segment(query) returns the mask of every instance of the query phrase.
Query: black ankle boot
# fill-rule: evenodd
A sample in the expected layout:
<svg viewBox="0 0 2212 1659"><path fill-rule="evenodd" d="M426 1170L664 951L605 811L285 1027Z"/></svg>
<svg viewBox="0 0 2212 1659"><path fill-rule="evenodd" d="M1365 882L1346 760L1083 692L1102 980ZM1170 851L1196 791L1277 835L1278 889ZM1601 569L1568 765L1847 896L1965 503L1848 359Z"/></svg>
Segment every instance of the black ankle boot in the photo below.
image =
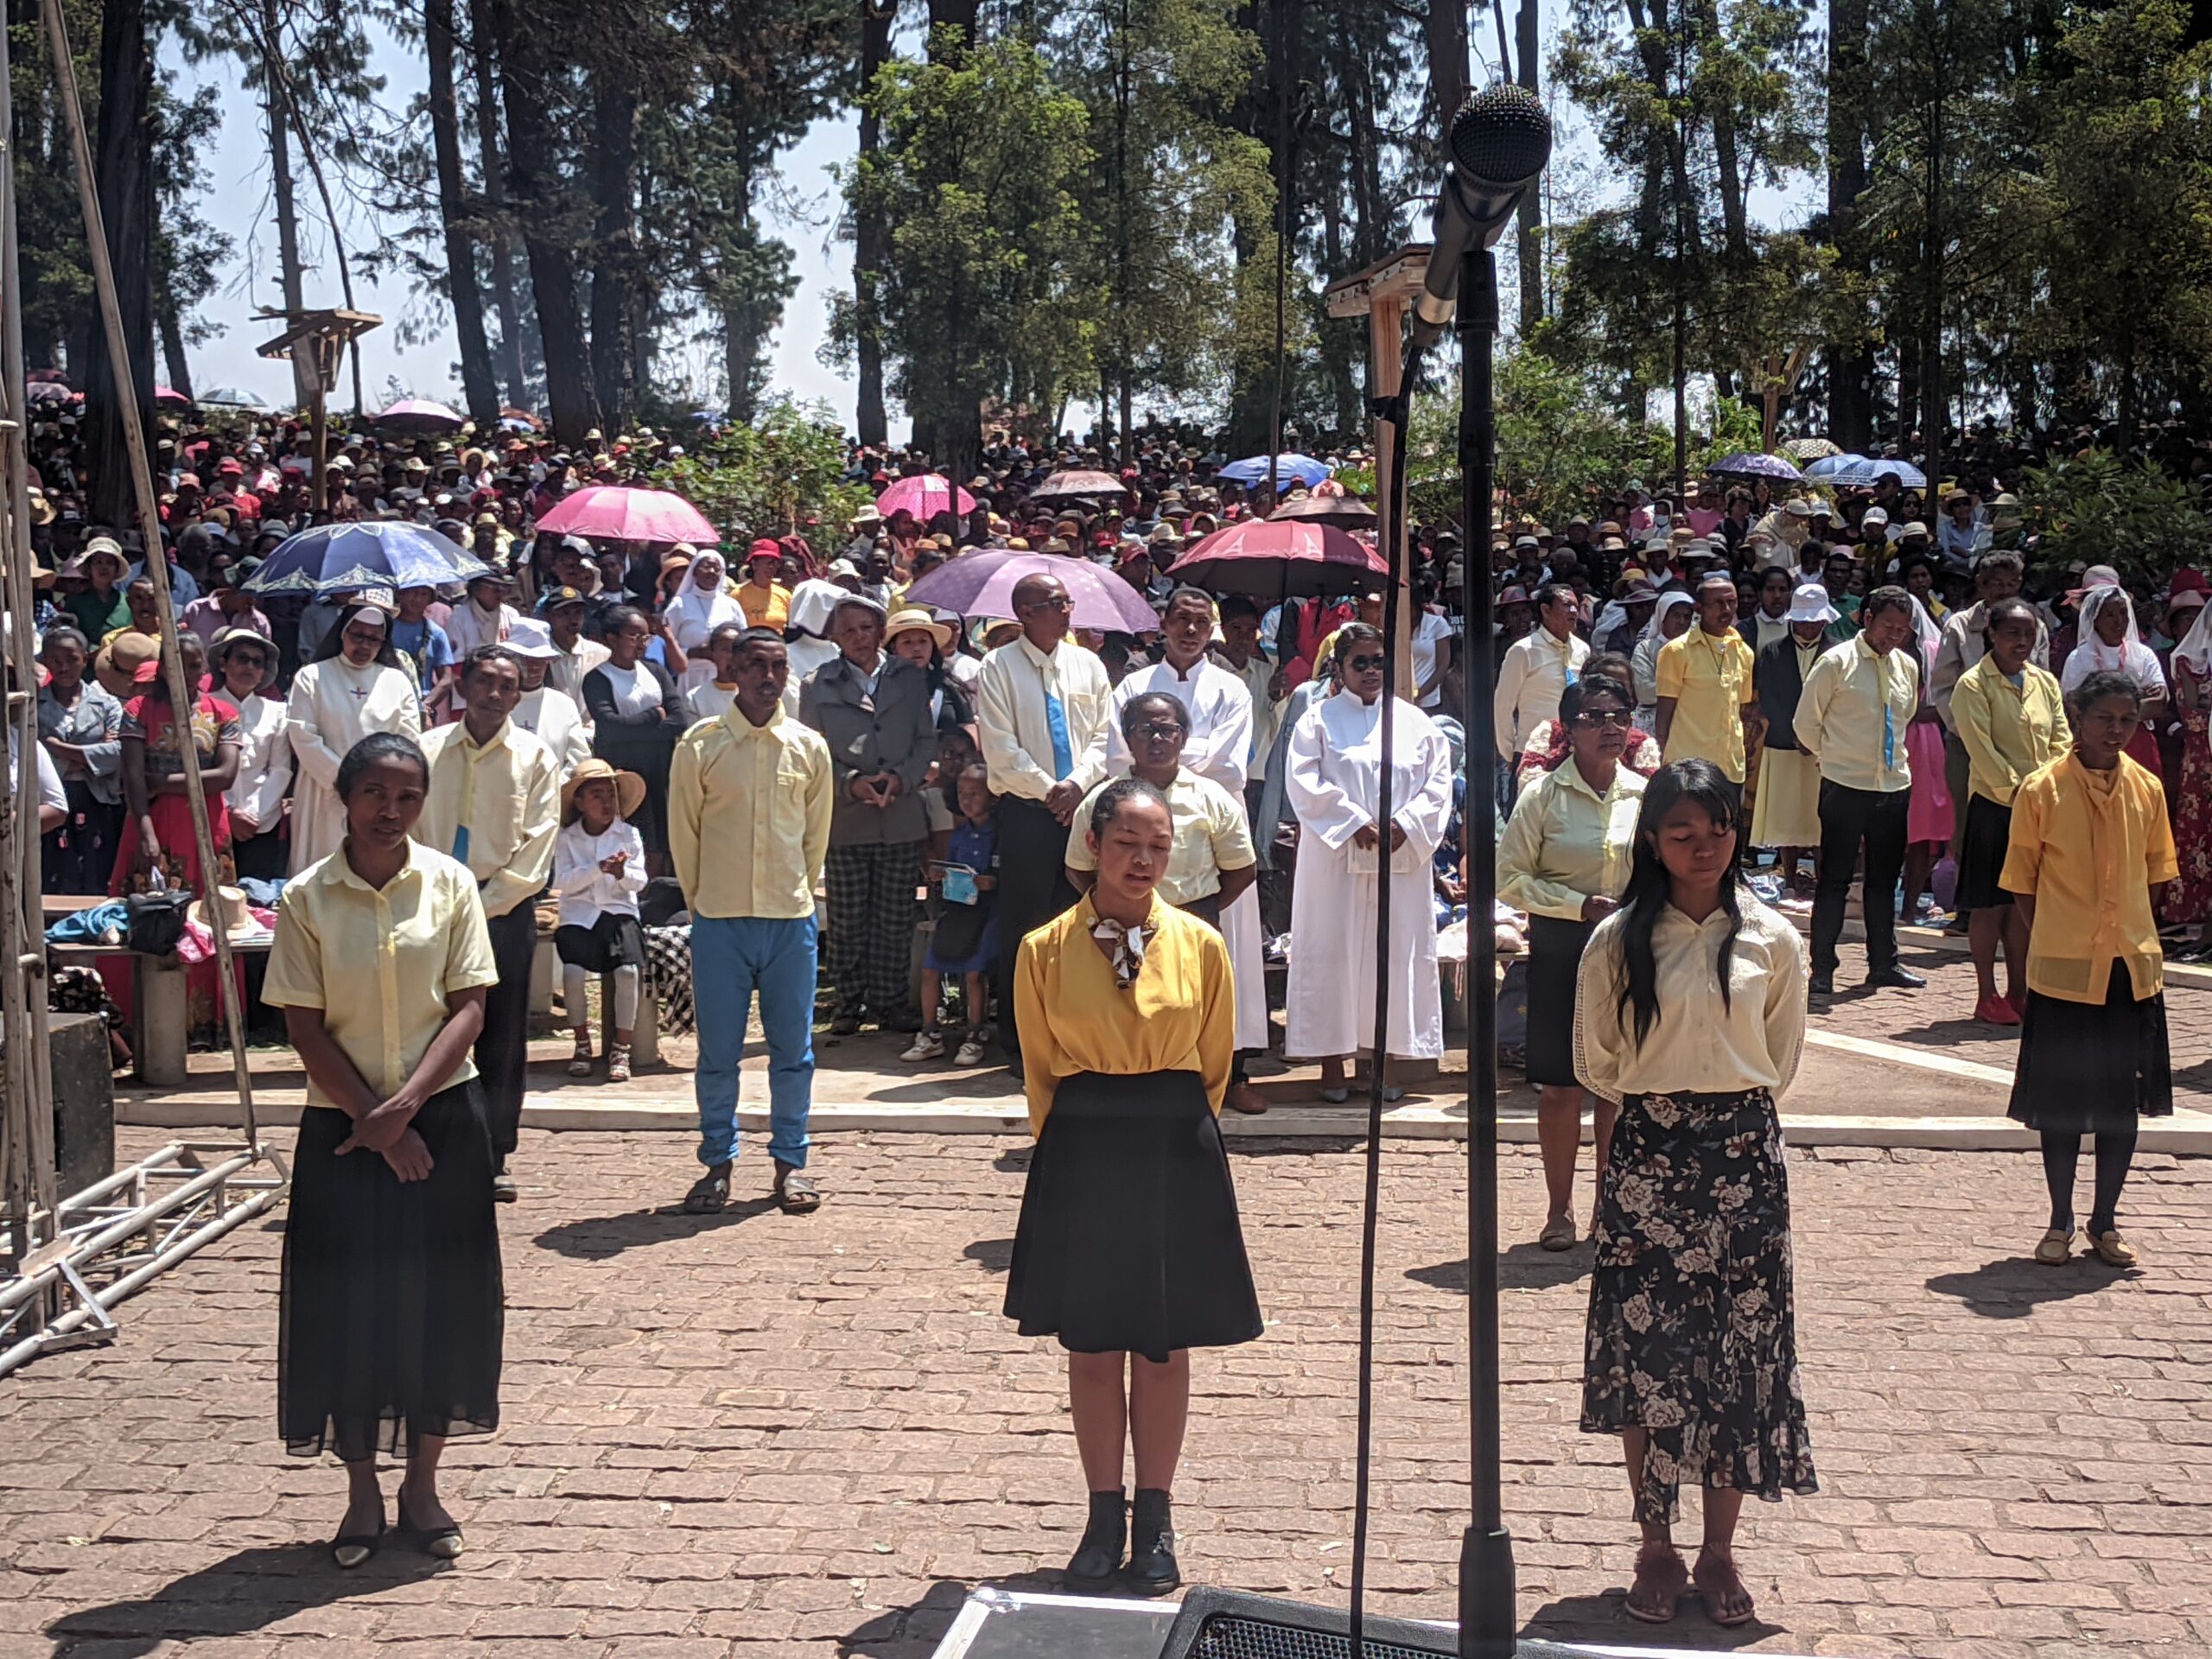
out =
<svg viewBox="0 0 2212 1659"><path fill-rule="evenodd" d="M1181 1581L1175 1555L1170 1495L1166 1490L1140 1488L1135 1493L1130 1557L1126 1575L1128 1589L1135 1595L1163 1595L1179 1588Z"/></svg>
<svg viewBox="0 0 2212 1659"><path fill-rule="evenodd" d="M1094 1592L1109 1586L1121 1572L1127 1531L1124 1491L1118 1489L1090 1493L1088 1524L1084 1535L1065 1571L1067 1588Z"/></svg>

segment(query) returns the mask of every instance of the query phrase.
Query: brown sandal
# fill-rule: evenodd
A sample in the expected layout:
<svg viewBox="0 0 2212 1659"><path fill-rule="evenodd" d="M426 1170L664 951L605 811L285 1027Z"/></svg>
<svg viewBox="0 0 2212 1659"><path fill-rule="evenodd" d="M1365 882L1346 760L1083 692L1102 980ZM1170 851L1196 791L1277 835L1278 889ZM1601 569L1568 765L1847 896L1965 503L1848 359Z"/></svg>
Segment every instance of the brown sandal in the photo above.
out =
<svg viewBox="0 0 2212 1659"><path fill-rule="evenodd" d="M1670 1543L1647 1542L1640 1548L1637 1559L1637 1575L1625 1597L1625 1611L1640 1622L1654 1624L1669 1624L1676 1616L1681 1598L1689 1586L1689 1572L1678 1550ZM1644 1599L1639 1606L1639 1594Z"/></svg>

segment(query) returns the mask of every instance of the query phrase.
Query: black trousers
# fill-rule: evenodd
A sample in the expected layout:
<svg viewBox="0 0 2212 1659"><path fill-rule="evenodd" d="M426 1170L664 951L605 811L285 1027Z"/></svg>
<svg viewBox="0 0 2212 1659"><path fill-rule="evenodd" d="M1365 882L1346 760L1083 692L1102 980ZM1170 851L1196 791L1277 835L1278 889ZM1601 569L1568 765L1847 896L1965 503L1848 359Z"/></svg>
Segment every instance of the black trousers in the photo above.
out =
<svg viewBox="0 0 2212 1659"><path fill-rule="evenodd" d="M1012 982L1020 943L1025 934L1056 917L1074 903L1077 896L1064 873L1068 830L1040 803L1008 796L999 798L995 816L999 868L997 917L999 948L994 988L999 1010L999 1033L1001 1047L1010 1058L1019 1063L1020 1049Z"/></svg>
<svg viewBox="0 0 2212 1659"><path fill-rule="evenodd" d="M1821 830L1819 874L1813 911L1812 969L1815 975L1833 975L1837 966L1837 946L1844 925L1848 888L1864 845L1863 909L1870 971L1882 971L1897 964L1893 900L1904 862L1910 791L1878 791L1856 789L1823 779L1820 785L1818 810Z"/></svg>
<svg viewBox="0 0 2212 1659"><path fill-rule="evenodd" d="M497 1173L504 1173L505 1159L517 1148L521 1109L525 1090L531 977L537 941L535 904L525 901L505 914L488 920L490 940L499 980L487 993L484 1029L474 1045L474 1056L480 1073Z"/></svg>

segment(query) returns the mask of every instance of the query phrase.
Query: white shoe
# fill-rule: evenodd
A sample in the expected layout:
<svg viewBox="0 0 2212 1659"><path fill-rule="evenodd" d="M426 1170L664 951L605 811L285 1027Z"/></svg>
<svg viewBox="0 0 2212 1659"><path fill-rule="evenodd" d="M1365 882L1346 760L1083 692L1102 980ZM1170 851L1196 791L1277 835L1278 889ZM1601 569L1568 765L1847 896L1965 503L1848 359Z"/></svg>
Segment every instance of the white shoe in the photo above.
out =
<svg viewBox="0 0 2212 1659"><path fill-rule="evenodd" d="M912 1043L900 1057L903 1062L912 1064L920 1063L941 1058L944 1052L944 1043L940 1036L928 1030L916 1034Z"/></svg>
<svg viewBox="0 0 2212 1659"><path fill-rule="evenodd" d="M961 1067L977 1067L986 1063L987 1052L983 1042L978 1038L969 1037L962 1043L955 1057L955 1065Z"/></svg>

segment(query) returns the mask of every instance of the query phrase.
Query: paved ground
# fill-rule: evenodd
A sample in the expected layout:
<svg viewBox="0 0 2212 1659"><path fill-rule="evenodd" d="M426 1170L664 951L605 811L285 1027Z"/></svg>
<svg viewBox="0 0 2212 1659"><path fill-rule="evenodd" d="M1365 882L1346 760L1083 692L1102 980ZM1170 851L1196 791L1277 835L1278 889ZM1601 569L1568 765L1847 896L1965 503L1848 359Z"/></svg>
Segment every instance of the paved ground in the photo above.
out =
<svg viewBox="0 0 2212 1659"><path fill-rule="evenodd" d="M114 1347L50 1357L0 1388L0 1656L313 1654L833 1655L921 1659L973 1583L1052 1584L1082 1518L1056 1351L1016 1337L997 1313L1027 1151L1016 1139L881 1135L841 1137L822 1151L829 1206L805 1220L748 1204L711 1221L663 1213L689 1176L680 1145L659 1135L527 1135L519 1167L533 1188L503 1216L511 1310L502 1432L455 1449L453 1489L473 1549L450 1570L392 1557L340 1576L321 1551L341 1503L336 1468L287 1462L271 1437L277 1234L250 1226L130 1303ZM1793 1154L1803 1359L1822 1494L1751 1512L1743 1544L1764 1622L1729 1637L1689 1605L1669 1639L1682 1646L1946 1659L2202 1653L2212 1647L2212 1161L2151 1158L2127 1211L2147 1265L2135 1275L2023 1263L2041 1221L2037 1167L2017 1154ZM1346 1149L1242 1142L1236 1167L1268 1329L1259 1344L1204 1359L1179 1510L1193 1580L1340 1600L1348 1553L1360 1160ZM1458 1147L1390 1146L1382 1187L1374 1602L1385 1611L1448 1617L1465 1489L1463 1166ZM1524 1243L1539 1205L1533 1154L1504 1154L1507 1494L1529 1630L1619 1643L1655 1639L1618 1611L1633 1535L1612 1443L1573 1431L1587 1256L1545 1257Z"/></svg>

